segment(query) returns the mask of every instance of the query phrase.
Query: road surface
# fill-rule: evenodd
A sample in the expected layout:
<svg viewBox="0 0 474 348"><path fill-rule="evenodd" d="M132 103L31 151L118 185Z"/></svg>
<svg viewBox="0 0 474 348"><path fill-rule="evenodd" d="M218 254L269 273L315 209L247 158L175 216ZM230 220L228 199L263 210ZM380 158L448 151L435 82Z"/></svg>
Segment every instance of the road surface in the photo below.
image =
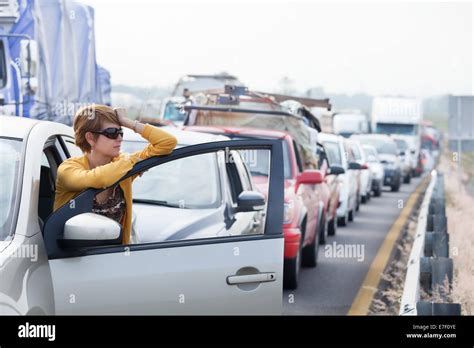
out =
<svg viewBox="0 0 474 348"><path fill-rule="evenodd" d="M399 192L390 192L388 186L384 191L381 197L374 197L366 204L361 204L360 209L356 214L354 220L345 227L338 227L336 235L328 238L325 245L320 246L317 268L302 268L298 288L294 290L285 290L283 296L283 314L288 315L346 315L354 300L375 256L385 237L402 210L399 206L399 199L405 203L412 192L414 192L421 179L416 177L408 184L402 184Z"/></svg>

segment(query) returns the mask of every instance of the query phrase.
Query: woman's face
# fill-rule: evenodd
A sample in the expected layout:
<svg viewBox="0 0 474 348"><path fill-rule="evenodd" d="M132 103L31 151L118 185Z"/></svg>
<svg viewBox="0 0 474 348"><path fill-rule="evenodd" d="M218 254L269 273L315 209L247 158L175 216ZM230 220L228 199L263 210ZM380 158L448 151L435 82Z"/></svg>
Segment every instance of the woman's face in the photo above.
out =
<svg viewBox="0 0 474 348"><path fill-rule="evenodd" d="M123 139L120 134L116 139L111 139L102 134L98 134L97 140L95 142L92 146L93 151L99 154L113 158L119 156L121 144ZM108 128L121 128L120 126L114 123L106 121L102 125L101 131Z"/></svg>

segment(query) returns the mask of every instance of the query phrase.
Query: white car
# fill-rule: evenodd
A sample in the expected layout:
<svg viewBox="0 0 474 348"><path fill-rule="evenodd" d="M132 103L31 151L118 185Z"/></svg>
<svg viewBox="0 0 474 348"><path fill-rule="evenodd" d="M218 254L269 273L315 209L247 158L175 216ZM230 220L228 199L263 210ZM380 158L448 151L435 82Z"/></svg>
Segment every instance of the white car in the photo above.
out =
<svg viewBox="0 0 474 348"><path fill-rule="evenodd" d="M400 136L392 135L391 136L394 140L396 144L399 156L402 171L403 183L410 183L412 175L416 167L416 161L413 160L414 154L412 154L410 150L410 146L407 140Z"/></svg>
<svg viewBox="0 0 474 348"><path fill-rule="evenodd" d="M355 161L361 165L359 180L359 187L360 191L361 203L365 203L370 200L372 188L372 175L368 165L366 156L361 144L358 140L349 139L348 141L351 146L352 151L354 155Z"/></svg>
<svg viewBox="0 0 474 348"><path fill-rule="evenodd" d="M173 169L176 177L182 176L180 165L187 169L187 163L207 160L208 172L206 185L217 189L207 197L215 198L215 209L222 209L221 204L232 202L223 209L220 220L212 212L206 217L190 202L168 207L166 213L162 203L148 221L155 229L138 244L121 245L121 225L111 219L91 213L93 197L103 189L87 189L52 213L57 169L61 162L71 156L82 156L81 151L75 146L72 128L62 124L16 117L0 116L0 177L2 184L0 211L0 314L38 315L65 314L282 314L283 250L283 150L280 143L268 140L217 141L210 136L196 133L187 146L176 149L170 155L153 157L139 162L123 178L144 172L143 176L153 176L152 171ZM267 149L271 160L269 193L266 203L262 194L244 190L251 187L241 161L227 161L226 157L243 148L247 150ZM248 230L246 217L240 219L239 214L254 214L266 210L273 211L262 221L254 221L255 230ZM181 189L194 189L192 171L188 182L177 182L173 192L178 199ZM175 234L171 233L172 226L163 226L162 220L170 222L170 215L174 215ZM185 139L185 132L175 131L178 141ZM184 226L194 213L195 222ZM141 218L138 210L136 220ZM172 178L164 184L170 185Z"/></svg>
<svg viewBox="0 0 474 348"><path fill-rule="evenodd" d="M367 162L372 174L372 191L374 192L374 196L378 197L381 196L383 183L384 179L384 167L380 161L378 153L375 147L371 145L366 144L362 146L367 159Z"/></svg>
<svg viewBox="0 0 474 348"><path fill-rule="evenodd" d="M361 166L356 162L352 156L347 157L346 154L344 144L344 138L338 135L323 133L318 133L318 141L323 144L327 154L330 166L339 166L343 168L346 173L338 175L338 179L341 185L339 198L340 202L337 209L338 225L342 226L346 226L348 222L353 220L357 206L358 194L358 180L356 171L360 170Z"/></svg>
<svg viewBox="0 0 474 348"><path fill-rule="evenodd" d="M383 182L384 186L390 186L393 192L398 192L401 185L402 176L401 173L401 166L395 142L390 136L383 134L362 134L358 135L352 135L352 137L358 140L362 145L373 145L377 150L380 161L384 166L384 178Z"/></svg>

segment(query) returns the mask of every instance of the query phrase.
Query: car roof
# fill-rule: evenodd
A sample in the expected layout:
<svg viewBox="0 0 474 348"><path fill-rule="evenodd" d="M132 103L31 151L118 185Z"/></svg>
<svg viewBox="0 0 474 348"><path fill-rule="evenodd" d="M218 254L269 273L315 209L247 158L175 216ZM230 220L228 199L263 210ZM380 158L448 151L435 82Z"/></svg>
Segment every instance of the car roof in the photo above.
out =
<svg viewBox="0 0 474 348"><path fill-rule="evenodd" d="M176 127L171 127L167 126L165 127L161 127L159 128L165 131L176 137L179 145L193 145L210 142L231 140L229 138L221 135L217 135L201 133L184 130L180 129ZM147 141L139 134L134 132L130 129L124 127L124 141L137 141L142 142Z"/></svg>
<svg viewBox="0 0 474 348"><path fill-rule="evenodd" d="M254 128L236 127L218 126L190 126L185 128L193 131L206 132L213 133L217 132L227 134L248 136L277 138L280 139L290 135L287 133L282 131L270 130Z"/></svg>
<svg viewBox="0 0 474 348"><path fill-rule="evenodd" d="M343 138L341 136L333 134L325 133L318 133L318 141L326 141L341 142Z"/></svg>
<svg viewBox="0 0 474 348"><path fill-rule="evenodd" d="M361 144L363 148L367 148L372 149L376 151L376 147L372 145L368 144Z"/></svg>
<svg viewBox="0 0 474 348"><path fill-rule="evenodd" d="M24 117L12 116L5 116L1 115L0 118L0 137L8 137L24 139L28 134L32 127L40 121L38 120Z"/></svg>

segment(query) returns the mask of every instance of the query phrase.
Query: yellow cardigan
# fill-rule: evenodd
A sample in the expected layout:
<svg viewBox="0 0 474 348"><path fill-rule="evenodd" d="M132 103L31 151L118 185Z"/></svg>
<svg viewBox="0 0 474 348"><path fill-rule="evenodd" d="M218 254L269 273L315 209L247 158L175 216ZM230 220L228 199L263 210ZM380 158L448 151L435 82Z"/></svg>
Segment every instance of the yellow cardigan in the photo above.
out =
<svg viewBox="0 0 474 348"><path fill-rule="evenodd" d="M82 191L88 188L106 188L114 183L130 170L139 159L145 159L153 156L170 154L178 142L174 136L152 125L146 124L141 136L150 142L142 151L135 152L130 154L122 153L117 157L113 158L111 162L105 165L99 166L91 170L89 168L88 160L86 155L79 157L73 157L66 160L58 167L54 207L53 212L74 198ZM120 182L120 187L123 189L126 206L125 214L122 220L123 230L122 244L129 244L131 232L132 214L132 182L139 175L135 175Z"/></svg>

